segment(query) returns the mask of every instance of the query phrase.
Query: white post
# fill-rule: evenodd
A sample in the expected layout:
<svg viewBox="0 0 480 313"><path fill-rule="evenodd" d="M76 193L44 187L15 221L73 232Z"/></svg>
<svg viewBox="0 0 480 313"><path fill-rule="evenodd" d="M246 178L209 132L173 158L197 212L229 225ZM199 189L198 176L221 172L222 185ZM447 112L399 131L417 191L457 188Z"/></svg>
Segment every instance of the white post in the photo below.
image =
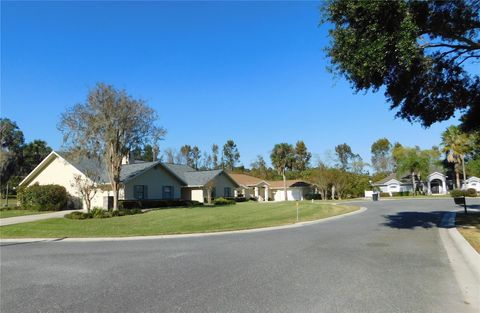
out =
<svg viewBox="0 0 480 313"><path fill-rule="evenodd" d="M428 189L428 195L431 195L432 194L431 189L431 182L429 179L427 183Z"/></svg>
<svg viewBox="0 0 480 313"><path fill-rule="evenodd" d="M269 187L267 186L265 186L265 195L264 200L266 201L270 201L268 200L269 198Z"/></svg>
<svg viewBox="0 0 480 313"><path fill-rule="evenodd" d="M446 182L444 178L442 181L442 194L446 194L447 193Z"/></svg>
<svg viewBox="0 0 480 313"><path fill-rule="evenodd" d="M238 197L238 190L236 189L234 189L234 197Z"/></svg>
<svg viewBox="0 0 480 313"><path fill-rule="evenodd" d="M256 187L254 189L254 194L257 199L259 196L259 189L260 188Z"/></svg>

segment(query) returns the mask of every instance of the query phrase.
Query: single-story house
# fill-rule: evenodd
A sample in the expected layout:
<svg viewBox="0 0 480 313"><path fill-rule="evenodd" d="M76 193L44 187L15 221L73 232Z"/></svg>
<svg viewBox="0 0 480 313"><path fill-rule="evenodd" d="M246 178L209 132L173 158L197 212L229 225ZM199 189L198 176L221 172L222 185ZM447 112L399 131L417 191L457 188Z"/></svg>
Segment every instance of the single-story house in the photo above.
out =
<svg viewBox="0 0 480 313"><path fill-rule="evenodd" d="M169 164L158 161L152 162L134 161L124 157L120 178L121 183L119 193L119 200L164 199L173 199L192 200L203 202L207 199L207 189L212 190L212 197L233 197L233 191L240 186L224 170L215 170L199 171L185 165ZM80 194L74 184L75 175L79 175L84 178L88 178L91 173L98 173L99 178L99 190L92 201L92 207L108 207L111 202L108 197L113 195L106 170L104 165L87 158L73 158L63 153L52 151L18 186L29 186L36 183L41 184L57 184L65 187L71 196L81 199Z"/></svg>
<svg viewBox="0 0 480 313"><path fill-rule="evenodd" d="M267 181L250 175L244 174L231 173L230 175L232 178L239 186L235 191L235 196L243 196L248 199L252 198L256 198L262 201L267 201L271 198L270 185Z"/></svg>
<svg viewBox="0 0 480 313"><path fill-rule="evenodd" d="M267 201L271 200L276 201L285 201L284 188L284 184L283 180L273 181L269 181L245 174L236 174L232 173L230 175L236 182L239 186L234 194L237 196L244 196L247 198L255 198L261 201ZM304 200L306 195L313 192L313 185L307 181L299 180L287 180L287 200L289 201Z"/></svg>
<svg viewBox="0 0 480 313"><path fill-rule="evenodd" d="M470 189L470 188L474 189L478 192L480 192L480 178L473 176L472 176L465 180L465 185L464 183L465 189Z"/></svg>
<svg viewBox="0 0 480 313"><path fill-rule="evenodd" d="M410 174L404 177L398 178L396 173L393 173L379 181L372 183L372 187L377 187L381 192L393 194L395 192L413 192L413 187ZM442 195L447 194L448 189L447 186L447 180L445 175L439 172L433 172L427 176L425 181L420 181L417 177L417 184L420 189L424 188L425 192L430 195ZM367 198L367 192L366 195Z"/></svg>

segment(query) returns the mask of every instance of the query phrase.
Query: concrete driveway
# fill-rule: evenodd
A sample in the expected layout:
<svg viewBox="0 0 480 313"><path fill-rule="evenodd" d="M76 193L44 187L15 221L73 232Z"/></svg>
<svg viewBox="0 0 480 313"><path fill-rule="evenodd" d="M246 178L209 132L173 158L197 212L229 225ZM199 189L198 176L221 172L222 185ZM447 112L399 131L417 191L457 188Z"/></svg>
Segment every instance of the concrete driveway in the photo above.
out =
<svg viewBox="0 0 480 313"><path fill-rule="evenodd" d="M369 202L358 204L369 208L366 212L327 222L298 228L243 234L231 234L207 237L131 241L6 243L0 248L1 256L0 312L329 312L476 312L475 308L466 300L454 273L439 235L439 226L444 212L454 208L451 199L441 200L412 200ZM478 294L479 290L469 290Z"/></svg>

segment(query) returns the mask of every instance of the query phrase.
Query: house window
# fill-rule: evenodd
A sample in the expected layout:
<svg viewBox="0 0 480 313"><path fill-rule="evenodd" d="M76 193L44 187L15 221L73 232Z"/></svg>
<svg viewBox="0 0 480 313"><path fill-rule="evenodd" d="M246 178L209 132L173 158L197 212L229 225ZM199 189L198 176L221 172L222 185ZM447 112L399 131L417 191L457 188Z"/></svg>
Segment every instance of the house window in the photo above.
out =
<svg viewBox="0 0 480 313"><path fill-rule="evenodd" d="M145 185L134 185L134 198L138 200L148 199L148 187Z"/></svg>
<svg viewBox="0 0 480 313"><path fill-rule="evenodd" d="M174 197L174 191L173 186L163 186L162 191L162 198L165 199L173 199Z"/></svg>
<svg viewBox="0 0 480 313"><path fill-rule="evenodd" d="M224 197L231 197L231 188L229 187L225 187L224 190Z"/></svg>

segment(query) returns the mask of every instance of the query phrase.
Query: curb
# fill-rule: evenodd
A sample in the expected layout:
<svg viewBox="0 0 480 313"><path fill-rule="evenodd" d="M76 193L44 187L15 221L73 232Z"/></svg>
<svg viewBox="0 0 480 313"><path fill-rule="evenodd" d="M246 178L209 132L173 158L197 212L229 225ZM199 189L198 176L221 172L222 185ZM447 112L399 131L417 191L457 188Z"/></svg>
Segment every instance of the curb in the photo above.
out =
<svg viewBox="0 0 480 313"><path fill-rule="evenodd" d="M460 253L464 258L467 264L475 274L478 281L480 282L480 256L477 252L460 233L455 226L452 228L447 229L448 234L453 242Z"/></svg>
<svg viewBox="0 0 480 313"><path fill-rule="evenodd" d="M316 220L308 221L285 225L241 230L225 231L202 233L181 234L171 235L136 236L126 237L105 237L83 238L30 238L8 239L0 239L0 244L7 243L24 243L47 242L89 242L112 241L131 241L140 240L163 239L190 238L214 236L234 234L244 234L269 231L277 230L290 229L302 227L330 221L353 215L362 213L366 211L367 207L361 207L358 210L343 214Z"/></svg>

